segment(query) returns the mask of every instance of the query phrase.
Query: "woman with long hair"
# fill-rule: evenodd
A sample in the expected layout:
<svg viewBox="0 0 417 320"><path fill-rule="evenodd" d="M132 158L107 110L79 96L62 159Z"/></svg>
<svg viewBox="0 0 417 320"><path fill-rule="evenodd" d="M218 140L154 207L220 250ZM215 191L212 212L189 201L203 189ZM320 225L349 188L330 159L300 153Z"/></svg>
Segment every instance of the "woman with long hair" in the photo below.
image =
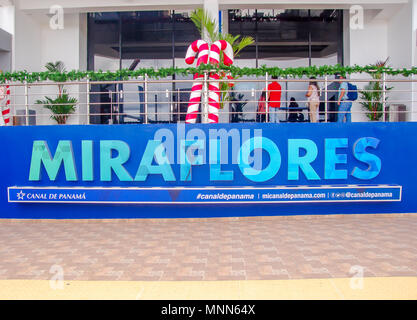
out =
<svg viewBox="0 0 417 320"><path fill-rule="evenodd" d="M258 105L257 113L256 118L256 122L266 122L266 93L264 90L261 94Z"/></svg>
<svg viewBox="0 0 417 320"><path fill-rule="evenodd" d="M311 76L307 94L306 92L306 96L308 99L308 103L310 118L310 122L318 122L318 117L320 101L320 88L316 80L316 78L312 77Z"/></svg>

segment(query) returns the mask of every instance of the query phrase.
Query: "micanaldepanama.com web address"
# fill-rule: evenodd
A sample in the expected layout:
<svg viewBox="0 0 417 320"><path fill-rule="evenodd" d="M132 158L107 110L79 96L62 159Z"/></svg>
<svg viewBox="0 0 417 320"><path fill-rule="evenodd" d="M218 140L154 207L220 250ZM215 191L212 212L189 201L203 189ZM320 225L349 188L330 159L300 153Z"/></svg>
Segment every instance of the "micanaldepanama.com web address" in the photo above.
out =
<svg viewBox="0 0 417 320"><path fill-rule="evenodd" d="M327 197L326 193L281 193L275 194L267 193L262 195L262 199L264 200L283 199L289 199L293 200L294 199L324 199Z"/></svg>

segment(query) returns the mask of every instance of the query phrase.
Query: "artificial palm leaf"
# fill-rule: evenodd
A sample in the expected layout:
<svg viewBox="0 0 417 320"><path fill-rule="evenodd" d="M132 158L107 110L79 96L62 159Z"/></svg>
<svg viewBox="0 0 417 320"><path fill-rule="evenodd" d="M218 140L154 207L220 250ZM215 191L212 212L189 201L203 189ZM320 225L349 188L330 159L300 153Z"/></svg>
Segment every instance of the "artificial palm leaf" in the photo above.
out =
<svg viewBox="0 0 417 320"><path fill-rule="evenodd" d="M225 40L233 47L234 57L237 57L240 52L246 47L254 43L254 38L247 36L239 40L240 35L232 35L228 33L219 33L217 25L214 19L211 18L209 14L200 8L192 12L190 17L192 21L203 38L204 30L205 30L209 39L208 40L212 43L218 40ZM223 109L224 102L230 100L229 91L232 86L229 86L229 83L224 82L220 82L221 99L220 106ZM224 79L225 75L223 72L220 79ZM221 53L221 60L223 60L223 53Z"/></svg>
<svg viewBox="0 0 417 320"><path fill-rule="evenodd" d="M62 73L66 71L65 70L64 64L62 61L58 61L56 62L48 62L45 66L46 69L50 72L58 73Z"/></svg>
<svg viewBox="0 0 417 320"><path fill-rule="evenodd" d="M208 13L203 10L204 9L199 8L192 12L191 16L190 17L194 24L198 30L201 36L203 36L204 31L206 31L211 41L215 41L214 39L218 40L219 34L217 30L218 30L215 22Z"/></svg>
<svg viewBox="0 0 417 320"><path fill-rule="evenodd" d="M242 38L234 49L235 56L237 56L240 52L242 50L246 47L251 45L254 43L254 39L253 38L249 36L246 36Z"/></svg>
<svg viewBox="0 0 417 320"><path fill-rule="evenodd" d="M57 84L58 88L58 94L56 98L52 98L45 96L45 100L37 100L35 103L43 106L52 112L51 119L55 120L59 124L65 124L69 116L75 112L78 101L76 98L70 97L68 93L65 90L63 84ZM56 62L50 62L45 65L46 69L50 72L59 73L65 72L64 62L58 61Z"/></svg>
<svg viewBox="0 0 417 320"><path fill-rule="evenodd" d="M377 81L373 81L364 87L364 90L360 90L361 98L362 102L359 102L366 111L367 109L366 116L372 121L378 121L383 116L384 112L383 108L389 98L385 94L385 102L383 96L383 91L390 91L393 87L387 87L383 88L383 85ZM385 61L378 61L374 64L376 72L371 73L372 78L376 80L382 80L382 73L381 69L387 66L389 59L388 57Z"/></svg>
<svg viewBox="0 0 417 320"><path fill-rule="evenodd" d="M37 100L35 103L43 106L52 112L51 119L53 119L59 124L65 124L69 116L75 112L75 107L78 102L76 98L69 97L69 96L64 89L62 95L58 96L54 99L45 96L45 100Z"/></svg>

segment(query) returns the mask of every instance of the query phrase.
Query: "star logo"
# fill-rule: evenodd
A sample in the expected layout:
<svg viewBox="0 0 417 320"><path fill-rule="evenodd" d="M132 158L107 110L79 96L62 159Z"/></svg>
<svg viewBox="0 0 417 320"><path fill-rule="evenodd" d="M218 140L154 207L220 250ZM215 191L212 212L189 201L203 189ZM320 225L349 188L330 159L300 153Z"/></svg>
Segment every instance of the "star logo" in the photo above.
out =
<svg viewBox="0 0 417 320"><path fill-rule="evenodd" d="M17 196L18 200L24 200L25 192L24 194L22 190L21 189L19 193L17 193Z"/></svg>

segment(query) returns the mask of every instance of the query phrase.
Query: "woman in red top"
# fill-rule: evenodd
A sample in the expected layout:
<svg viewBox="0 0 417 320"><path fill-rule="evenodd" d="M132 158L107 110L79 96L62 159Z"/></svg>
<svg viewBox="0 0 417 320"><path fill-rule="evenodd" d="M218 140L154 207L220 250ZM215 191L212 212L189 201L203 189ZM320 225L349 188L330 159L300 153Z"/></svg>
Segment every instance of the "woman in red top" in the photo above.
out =
<svg viewBox="0 0 417 320"><path fill-rule="evenodd" d="M267 96L268 100L269 112L269 118L271 123L279 123L281 118L282 118L283 113L280 109L281 101L281 85L276 81L274 81L268 85ZM273 78L275 80L279 78L276 76L272 76L272 80Z"/></svg>

